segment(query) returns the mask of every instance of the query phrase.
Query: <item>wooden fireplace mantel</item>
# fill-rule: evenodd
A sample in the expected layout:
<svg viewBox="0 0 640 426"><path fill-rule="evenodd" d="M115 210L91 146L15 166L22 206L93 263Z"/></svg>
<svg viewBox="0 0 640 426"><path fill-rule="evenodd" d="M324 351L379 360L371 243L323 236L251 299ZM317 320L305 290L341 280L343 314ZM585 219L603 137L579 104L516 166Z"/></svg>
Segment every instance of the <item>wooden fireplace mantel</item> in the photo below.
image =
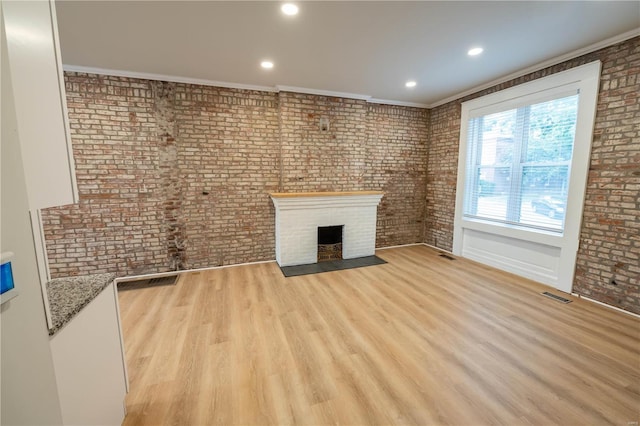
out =
<svg viewBox="0 0 640 426"><path fill-rule="evenodd" d="M330 197L339 196L380 195L384 195L384 191L350 191L330 192L298 192L276 193L270 193L269 195L273 198L293 198L316 197Z"/></svg>

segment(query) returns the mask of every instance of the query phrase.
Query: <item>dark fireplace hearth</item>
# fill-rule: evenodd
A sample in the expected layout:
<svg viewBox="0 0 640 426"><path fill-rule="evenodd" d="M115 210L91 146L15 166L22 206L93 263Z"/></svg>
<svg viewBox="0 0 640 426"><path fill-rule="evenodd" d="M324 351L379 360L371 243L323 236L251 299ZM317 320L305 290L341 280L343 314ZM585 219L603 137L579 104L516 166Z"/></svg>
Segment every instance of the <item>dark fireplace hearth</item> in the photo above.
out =
<svg viewBox="0 0 640 426"><path fill-rule="evenodd" d="M317 262L336 260L342 259L343 225L338 226L318 227L318 251Z"/></svg>

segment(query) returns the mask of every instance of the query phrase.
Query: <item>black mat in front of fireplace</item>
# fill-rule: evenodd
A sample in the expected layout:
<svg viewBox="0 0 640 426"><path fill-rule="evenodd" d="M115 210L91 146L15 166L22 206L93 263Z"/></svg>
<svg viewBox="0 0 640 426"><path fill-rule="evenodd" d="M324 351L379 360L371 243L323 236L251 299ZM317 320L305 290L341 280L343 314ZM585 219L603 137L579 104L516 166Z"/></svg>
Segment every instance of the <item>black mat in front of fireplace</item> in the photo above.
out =
<svg viewBox="0 0 640 426"><path fill-rule="evenodd" d="M327 272L370 266L388 263L377 256L367 256L358 258L319 262L319 263L303 265L280 267L281 270L285 277L289 277Z"/></svg>

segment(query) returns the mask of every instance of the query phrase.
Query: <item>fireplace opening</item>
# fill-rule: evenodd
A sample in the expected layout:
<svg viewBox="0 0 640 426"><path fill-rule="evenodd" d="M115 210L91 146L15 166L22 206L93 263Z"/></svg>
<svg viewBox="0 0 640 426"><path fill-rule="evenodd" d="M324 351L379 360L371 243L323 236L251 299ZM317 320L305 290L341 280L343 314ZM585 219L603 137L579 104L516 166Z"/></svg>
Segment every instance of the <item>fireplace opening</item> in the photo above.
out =
<svg viewBox="0 0 640 426"><path fill-rule="evenodd" d="M336 226L318 227L318 249L317 262L336 260L342 259L342 253L343 231L344 225Z"/></svg>

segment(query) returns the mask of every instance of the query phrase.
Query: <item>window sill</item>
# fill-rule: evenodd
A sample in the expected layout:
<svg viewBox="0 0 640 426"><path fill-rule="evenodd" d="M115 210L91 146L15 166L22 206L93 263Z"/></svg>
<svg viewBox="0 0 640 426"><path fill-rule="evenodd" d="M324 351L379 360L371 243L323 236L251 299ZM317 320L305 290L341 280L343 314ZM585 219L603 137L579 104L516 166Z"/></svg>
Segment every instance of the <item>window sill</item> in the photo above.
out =
<svg viewBox="0 0 640 426"><path fill-rule="evenodd" d="M543 230L538 230L511 224L498 223L491 221L473 218L462 218L461 228L471 229L476 231L499 235L506 237L547 245L553 247L562 247L563 243L563 233Z"/></svg>

